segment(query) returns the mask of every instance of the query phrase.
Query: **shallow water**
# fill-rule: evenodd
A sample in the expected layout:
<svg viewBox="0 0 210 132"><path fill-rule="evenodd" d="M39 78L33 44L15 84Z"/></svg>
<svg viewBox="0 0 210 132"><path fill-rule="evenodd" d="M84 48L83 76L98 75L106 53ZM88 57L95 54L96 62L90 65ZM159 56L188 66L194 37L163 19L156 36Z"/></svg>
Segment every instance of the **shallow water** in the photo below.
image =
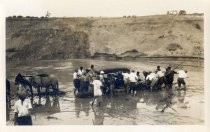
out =
<svg viewBox="0 0 210 132"><path fill-rule="evenodd" d="M187 124L204 124L204 98L203 67L203 62L191 61L187 61L181 66L178 68L183 68L188 70L188 75L190 78L186 79L187 85L187 91L176 91L176 86L170 91L165 90L152 92L146 91L138 91L136 97L133 97L124 93L118 95L113 97L103 97L103 102L102 107L99 108L95 106L91 107L90 104L93 98L75 98L73 92L72 74L75 69L81 66L87 68L92 64L94 64L96 69L100 69L114 67L126 67L136 69L140 71L147 70L154 70L158 64L164 69L168 64L175 68L181 61L158 61L142 60L144 61L137 60L133 62L131 61L109 61L76 59L78 60L50 60L30 62L7 62L7 79L13 82L15 77L19 72L24 75L43 73L53 74L59 78L59 90L66 93L57 98L47 97L42 97L41 102L42 105L34 107L34 111L32 116L33 124L40 125L82 125L80 124L89 125L93 124L96 125L132 125L149 124L153 125L166 124L178 125ZM38 97L35 97L34 104L38 103ZM10 115L12 120L13 113L11 108ZM169 106L162 112L161 112L165 106ZM15 89L14 84L12 89ZM12 102L13 105L14 100Z"/></svg>

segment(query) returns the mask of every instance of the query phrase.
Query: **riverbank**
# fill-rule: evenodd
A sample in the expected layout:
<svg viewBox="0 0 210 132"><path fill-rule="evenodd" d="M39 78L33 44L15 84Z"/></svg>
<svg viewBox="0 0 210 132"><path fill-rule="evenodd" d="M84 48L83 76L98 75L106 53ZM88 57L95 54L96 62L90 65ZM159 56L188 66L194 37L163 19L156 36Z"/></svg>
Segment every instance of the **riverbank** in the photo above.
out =
<svg viewBox="0 0 210 132"><path fill-rule="evenodd" d="M95 58L108 58L112 59L114 58L119 59L128 58L132 59L146 57L193 57L204 58L203 49L204 34L203 25L204 20L203 15L189 15L164 15L142 16L138 16L126 18L122 17L110 18L96 17L98 18L82 18L78 17L72 18L23 18L6 18L6 56L7 60L29 60L62 59Z"/></svg>

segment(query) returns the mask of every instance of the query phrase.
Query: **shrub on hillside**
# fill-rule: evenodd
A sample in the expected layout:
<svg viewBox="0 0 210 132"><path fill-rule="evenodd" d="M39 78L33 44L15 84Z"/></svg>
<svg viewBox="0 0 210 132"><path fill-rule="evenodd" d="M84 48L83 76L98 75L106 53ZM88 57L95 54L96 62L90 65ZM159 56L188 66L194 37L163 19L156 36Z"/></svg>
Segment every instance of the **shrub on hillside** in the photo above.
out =
<svg viewBox="0 0 210 132"><path fill-rule="evenodd" d="M186 15L187 14L185 10L180 10L179 13L179 15Z"/></svg>
<svg viewBox="0 0 210 132"><path fill-rule="evenodd" d="M18 50L15 48L10 48L5 50L7 51L5 52L16 52Z"/></svg>
<svg viewBox="0 0 210 132"><path fill-rule="evenodd" d="M168 45L167 49L170 51L175 51L179 49L183 49L181 45L176 43L172 43Z"/></svg>
<svg viewBox="0 0 210 132"><path fill-rule="evenodd" d="M12 19L12 16L9 16L5 19Z"/></svg>
<svg viewBox="0 0 210 132"><path fill-rule="evenodd" d="M18 18L22 18L24 17L20 15L18 16L16 17Z"/></svg>
<svg viewBox="0 0 210 132"><path fill-rule="evenodd" d="M198 46L194 46L193 49L193 55L203 55L203 52L204 50L201 46L197 45Z"/></svg>
<svg viewBox="0 0 210 132"><path fill-rule="evenodd" d="M193 24L196 29L201 30L201 26L197 23L195 24Z"/></svg>

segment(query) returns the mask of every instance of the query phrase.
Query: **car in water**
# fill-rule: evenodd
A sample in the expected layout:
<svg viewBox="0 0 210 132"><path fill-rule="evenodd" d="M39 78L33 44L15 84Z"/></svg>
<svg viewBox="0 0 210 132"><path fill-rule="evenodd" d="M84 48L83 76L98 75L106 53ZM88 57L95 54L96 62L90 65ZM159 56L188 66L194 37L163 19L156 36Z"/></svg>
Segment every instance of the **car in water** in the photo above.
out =
<svg viewBox="0 0 210 132"><path fill-rule="evenodd" d="M114 90L125 90L125 88L122 73L129 71L130 71L130 69L125 67L120 68L118 67L114 68L109 68L101 69L97 71L96 72L97 75L100 76L101 80L103 84L102 91L103 95L109 96L110 94L112 97ZM80 80L79 78L78 83L80 83L80 86L77 90L75 87L74 92L75 97L84 98L88 97L92 97L94 95L93 91L93 87L91 83L86 81L85 83L81 78ZM103 77L101 77L100 73L103 73ZM93 81L95 77L92 77ZM84 90L85 89L87 90Z"/></svg>

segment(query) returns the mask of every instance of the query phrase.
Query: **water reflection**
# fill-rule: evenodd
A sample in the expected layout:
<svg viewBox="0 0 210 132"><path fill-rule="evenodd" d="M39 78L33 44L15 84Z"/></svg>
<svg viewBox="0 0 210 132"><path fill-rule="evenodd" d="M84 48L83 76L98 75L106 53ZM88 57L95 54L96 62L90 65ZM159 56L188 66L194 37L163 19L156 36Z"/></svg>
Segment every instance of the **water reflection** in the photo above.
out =
<svg viewBox="0 0 210 132"><path fill-rule="evenodd" d="M54 97L50 96L45 96L47 97L42 97L43 103L45 100L45 103L43 104L36 104L35 102L33 109L33 113L40 113L44 112L53 113L60 112L60 109L59 96L52 96Z"/></svg>
<svg viewBox="0 0 210 132"><path fill-rule="evenodd" d="M90 102L91 100L87 98L85 99L86 98L79 99L81 98L75 98L75 109L76 117L79 118L80 116L80 114L82 111L85 112L85 116L89 116L90 106Z"/></svg>
<svg viewBox="0 0 210 132"><path fill-rule="evenodd" d="M203 103L199 103L203 98L203 71L196 70L191 68L193 71L189 73L191 78L189 79L188 84L189 89L185 92L176 90L172 91L156 91L152 92L144 91L138 91L136 97L124 94L125 95L114 96L113 98L103 97L103 103L101 108L95 107L95 109L91 108L90 103L93 99L89 98L74 98L73 92L72 75L74 70L80 66L84 66L86 68L90 66L90 64L94 64L97 69L113 67L130 67L140 71L153 69L156 65L156 63L153 65L147 61L143 63L138 61L134 62L122 62L90 60L68 60L64 61L41 61L27 64L23 63L16 65L13 62L7 66L7 79L13 80L18 72L25 74L31 74L32 72L43 73L52 73L59 78L59 87L61 91L67 92L69 96L53 98L52 97L42 98L42 105L35 105L34 112L38 113L37 116L36 124L75 124L88 124L92 123L97 124L129 124L133 122L137 124L167 124L171 123L178 124L199 124L203 123ZM48 121L46 116L55 117L62 120L56 120ZM165 63L180 63L178 62L164 62ZM189 109L186 108L190 105ZM175 112L176 109L179 113ZM199 107L201 109L195 109ZM161 113L162 110L165 113ZM163 61L158 62L162 63Z"/></svg>
<svg viewBox="0 0 210 132"><path fill-rule="evenodd" d="M176 94L174 90L170 89L169 90L165 90L154 92L141 92L137 95L140 97L140 103L145 103L147 105L151 105L155 106L155 110L163 112L168 108L170 108L175 111L177 111L171 107L175 104L174 99L176 96Z"/></svg>
<svg viewBox="0 0 210 132"><path fill-rule="evenodd" d="M129 119L135 122L135 119L138 119L141 114L147 114L143 112L156 112L154 111L164 112L168 109L173 110L175 113L176 111L173 107L174 103L175 105L174 98L175 98L179 100L177 103L179 104L183 102L183 98L185 98L186 93L186 91L184 95L180 90L178 94L177 91L169 90L163 90L161 91L152 92L146 91L138 91L137 95L134 97L130 95L121 95L113 97L108 97L104 96L103 99L102 106L98 107L94 105L91 108L91 99L89 98L75 98L75 113L77 118L83 118L80 114L82 111L86 114L84 115L89 117L89 113L93 111L93 115L92 119L93 125L103 125L106 117L108 119L113 118L119 119L124 118ZM147 107L144 106L146 105Z"/></svg>
<svg viewBox="0 0 210 132"><path fill-rule="evenodd" d="M92 121L93 121L93 125L103 125L104 119L104 110L100 107L92 107L93 113L94 113L94 117Z"/></svg>
<svg viewBox="0 0 210 132"><path fill-rule="evenodd" d="M190 102L186 101L186 91L183 91L179 90L177 95L177 99L178 107L181 108L185 109L189 107L188 105L189 103Z"/></svg>

